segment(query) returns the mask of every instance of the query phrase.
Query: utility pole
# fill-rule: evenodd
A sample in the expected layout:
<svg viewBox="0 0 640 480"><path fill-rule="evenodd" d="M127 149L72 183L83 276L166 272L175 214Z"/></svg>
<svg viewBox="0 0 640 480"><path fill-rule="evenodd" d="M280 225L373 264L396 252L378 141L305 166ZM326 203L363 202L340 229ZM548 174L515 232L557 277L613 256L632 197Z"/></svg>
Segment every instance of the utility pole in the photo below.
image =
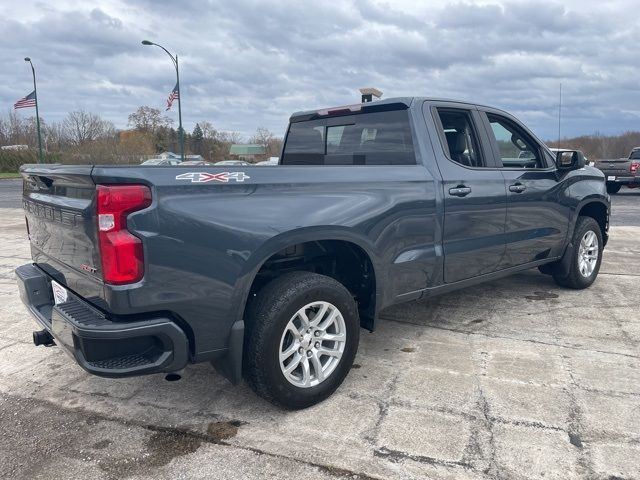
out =
<svg viewBox="0 0 640 480"><path fill-rule="evenodd" d="M558 118L558 147L560 147L561 133L561 118L562 98L562 83L560 83L559 93L559 97Z"/></svg>
<svg viewBox="0 0 640 480"><path fill-rule="evenodd" d="M44 163L44 157L43 152L41 132L40 125L39 110L37 90L36 81L35 70L30 58L25 56L24 60L30 64L32 70L34 90L35 98L36 118L36 122L38 139L39 155L38 159L39 163Z"/></svg>

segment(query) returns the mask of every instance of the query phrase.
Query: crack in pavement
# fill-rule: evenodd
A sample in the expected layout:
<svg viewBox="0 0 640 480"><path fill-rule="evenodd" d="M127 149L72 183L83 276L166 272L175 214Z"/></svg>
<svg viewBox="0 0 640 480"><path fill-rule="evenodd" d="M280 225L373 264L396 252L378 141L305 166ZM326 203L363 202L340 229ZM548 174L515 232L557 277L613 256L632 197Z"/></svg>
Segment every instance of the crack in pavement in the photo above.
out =
<svg viewBox="0 0 640 480"><path fill-rule="evenodd" d="M598 350L586 348L581 348L574 345L562 344L547 342L541 340L527 339L502 335L493 334L476 330L472 331L434 325L403 321L391 318L379 317L383 320L401 324L421 327L432 328L438 330L448 331L468 335L477 335L495 339L504 339L527 343L537 344L561 348L565 348L580 351L628 357L629 358L640 359L640 355L635 355L626 353Z"/></svg>

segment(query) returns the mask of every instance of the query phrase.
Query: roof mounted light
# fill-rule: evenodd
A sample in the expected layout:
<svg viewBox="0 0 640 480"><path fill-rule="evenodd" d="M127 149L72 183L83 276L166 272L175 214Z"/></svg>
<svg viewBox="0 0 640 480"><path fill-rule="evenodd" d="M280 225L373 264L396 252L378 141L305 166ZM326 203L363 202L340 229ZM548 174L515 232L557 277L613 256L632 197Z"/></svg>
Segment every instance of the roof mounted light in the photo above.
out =
<svg viewBox="0 0 640 480"><path fill-rule="evenodd" d="M361 94L361 99L362 103L372 102L374 97L378 99L382 97L383 93L382 91L376 88L370 87L366 87L364 88L360 88L359 90Z"/></svg>

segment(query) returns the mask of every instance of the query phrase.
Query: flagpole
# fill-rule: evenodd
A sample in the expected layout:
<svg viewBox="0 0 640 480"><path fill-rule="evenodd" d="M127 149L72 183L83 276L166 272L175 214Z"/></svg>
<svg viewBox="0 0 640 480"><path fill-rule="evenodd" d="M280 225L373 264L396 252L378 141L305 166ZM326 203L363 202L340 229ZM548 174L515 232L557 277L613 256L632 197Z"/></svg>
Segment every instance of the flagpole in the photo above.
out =
<svg viewBox="0 0 640 480"><path fill-rule="evenodd" d="M178 63L178 56L176 53L175 58L175 63L177 79L178 99L179 123L180 145L181 161L185 161L184 152L184 131L182 126L181 103L181 98L182 96L180 88L179 72Z"/></svg>
<svg viewBox="0 0 640 480"><path fill-rule="evenodd" d="M29 57L25 57L24 61L29 62L32 70L34 90L35 97L36 119L37 131L38 139L39 155L38 159L39 163L44 163L44 162L41 133L40 125L39 112L37 91L35 71L34 67Z"/></svg>
<svg viewBox="0 0 640 480"><path fill-rule="evenodd" d="M179 79L178 54L174 55L169 52L166 48L158 44L147 40L143 40L142 43L144 45L153 45L158 47L165 51L168 54L172 61L176 70L178 97L179 123L180 145L181 161L185 161L184 150L184 131L182 126L181 105L181 95Z"/></svg>

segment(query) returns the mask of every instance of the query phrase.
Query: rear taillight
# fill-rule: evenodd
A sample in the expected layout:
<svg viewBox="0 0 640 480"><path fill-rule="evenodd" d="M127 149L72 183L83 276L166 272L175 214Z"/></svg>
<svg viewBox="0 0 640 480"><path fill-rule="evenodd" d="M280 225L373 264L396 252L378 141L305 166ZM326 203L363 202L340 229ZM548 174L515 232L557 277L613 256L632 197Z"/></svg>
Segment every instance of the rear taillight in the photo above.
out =
<svg viewBox="0 0 640 480"><path fill-rule="evenodd" d="M144 274L144 260L142 241L127 230L127 215L131 213L148 207L151 203L151 193L149 188L143 185L100 185L96 186L97 198L98 234L103 279L107 283L118 285L132 283L141 280Z"/></svg>
<svg viewBox="0 0 640 480"><path fill-rule="evenodd" d="M640 168L640 163L636 162L632 162L630 166L630 172L634 174L637 173Z"/></svg>

